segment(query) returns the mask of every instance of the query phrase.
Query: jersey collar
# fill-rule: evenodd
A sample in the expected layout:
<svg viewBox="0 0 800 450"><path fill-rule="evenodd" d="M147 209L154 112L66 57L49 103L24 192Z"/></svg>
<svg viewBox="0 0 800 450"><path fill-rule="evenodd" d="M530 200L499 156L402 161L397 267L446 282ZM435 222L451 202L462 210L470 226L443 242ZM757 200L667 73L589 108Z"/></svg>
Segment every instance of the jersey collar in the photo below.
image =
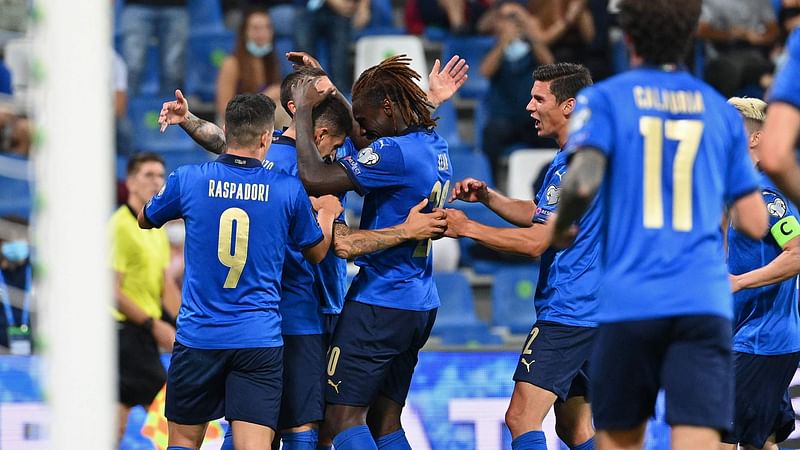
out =
<svg viewBox="0 0 800 450"><path fill-rule="evenodd" d="M296 147L296 140L294 139L281 134L282 135L277 135L273 136L272 141L273 144L279 144L288 145L294 147Z"/></svg>
<svg viewBox="0 0 800 450"><path fill-rule="evenodd" d="M244 167L249 168L262 167L262 163L258 159L227 154L223 154L218 157L216 161L229 165L237 167Z"/></svg>

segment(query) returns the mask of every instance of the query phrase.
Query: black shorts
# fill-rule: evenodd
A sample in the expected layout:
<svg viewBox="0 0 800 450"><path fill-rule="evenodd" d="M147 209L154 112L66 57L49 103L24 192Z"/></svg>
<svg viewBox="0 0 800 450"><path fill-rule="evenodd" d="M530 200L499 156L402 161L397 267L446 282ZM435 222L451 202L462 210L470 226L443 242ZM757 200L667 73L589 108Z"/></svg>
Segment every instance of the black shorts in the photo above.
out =
<svg viewBox="0 0 800 450"><path fill-rule="evenodd" d="M131 322L117 322L118 336L119 402L130 407L141 405L147 407L166 383L166 373L160 358L160 354L158 346L150 331Z"/></svg>
<svg viewBox="0 0 800 450"><path fill-rule="evenodd" d="M532 328L531 332L526 340L520 355L520 360L513 378L516 382L526 382L556 394L561 402L571 397L579 396L588 397L588 360L592 351L597 328L572 326L546 321L537 321Z"/></svg>
<svg viewBox="0 0 800 450"><path fill-rule="evenodd" d="M629 430L639 426L654 414L654 407L659 388L665 389L666 409L666 421L671 425L686 425L711 428L723 431L729 429L733 414L733 377L731 351L731 321L718 316L679 316L657 319L603 324L599 327L590 363L592 405L595 427L600 430Z"/></svg>
<svg viewBox="0 0 800 450"><path fill-rule="evenodd" d="M323 420L324 405L323 390L320 381L324 374L325 354L322 334L314 335L284 335L284 356L283 389L278 425L281 430Z"/></svg>
<svg viewBox="0 0 800 450"><path fill-rule="evenodd" d="M175 342L168 374L165 414L168 420L179 424L190 425L202 424L224 416L229 422L237 420L266 426L276 430L282 390L282 364L283 347L207 350L190 348Z"/></svg>
<svg viewBox="0 0 800 450"><path fill-rule="evenodd" d="M326 389L326 403L354 406L369 406L380 394L401 405L405 403L419 351L427 341L434 323L437 310L413 311L389 308L352 301L347 301L340 316L328 354Z"/></svg>
<svg viewBox="0 0 800 450"><path fill-rule="evenodd" d="M735 408L732 432L723 435L723 441L732 444L748 445L761 449L770 435L775 434L777 443L784 441L795 428L795 416L791 403L788 388L800 362L800 352L770 356L757 355L734 352L735 387Z"/></svg>
<svg viewBox="0 0 800 450"><path fill-rule="evenodd" d="M323 314L323 344L326 351L330 345L333 335L339 319L340 314Z"/></svg>

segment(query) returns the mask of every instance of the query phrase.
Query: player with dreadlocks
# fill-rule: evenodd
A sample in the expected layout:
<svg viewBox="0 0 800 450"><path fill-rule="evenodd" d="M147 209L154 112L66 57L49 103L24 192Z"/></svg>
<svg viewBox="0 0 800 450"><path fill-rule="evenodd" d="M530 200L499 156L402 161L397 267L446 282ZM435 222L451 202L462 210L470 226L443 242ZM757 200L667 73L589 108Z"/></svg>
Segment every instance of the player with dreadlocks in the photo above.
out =
<svg viewBox="0 0 800 450"><path fill-rule="evenodd" d="M334 436L336 450L411 449L399 422L419 352L429 337L439 304L439 297L432 279L431 240L409 242L374 254L367 254L355 260L360 269L352 284L332 340L328 358L325 426ZM301 81L295 88L298 164L299 175L311 195L355 190L365 196L361 229L387 228L403 222L407 211L426 198L429 202L427 208L442 207L451 176L447 142L434 131L435 123L425 93L414 83L420 76L408 66L409 59L401 56L388 59L364 72L354 85L352 111L362 137L372 142L355 155L344 157L335 165L325 164L313 142L312 108L332 91L319 92L312 81Z"/></svg>

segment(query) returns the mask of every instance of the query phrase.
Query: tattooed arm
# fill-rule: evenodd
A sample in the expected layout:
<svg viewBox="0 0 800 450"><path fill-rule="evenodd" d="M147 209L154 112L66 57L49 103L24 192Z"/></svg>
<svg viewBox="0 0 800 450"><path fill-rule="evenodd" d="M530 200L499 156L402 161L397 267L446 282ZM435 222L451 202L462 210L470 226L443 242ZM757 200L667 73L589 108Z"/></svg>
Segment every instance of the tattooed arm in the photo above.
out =
<svg viewBox="0 0 800 450"><path fill-rule="evenodd" d="M559 205L555 223L553 243L559 247L565 247L573 240L575 231L574 224L587 210L595 196L602 182L605 172L607 157L600 151L592 148L588 148L576 153L569 165L561 187Z"/></svg>
<svg viewBox="0 0 800 450"><path fill-rule="evenodd" d="M390 248L411 240L419 240L437 238L443 235L447 225L445 211L441 209L435 209L430 213L425 214L420 211L429 203L426 199L412 208L405 222L395 226L378 230L358 230L350 229L346 224L337 222L334 226L334 249L337 256L344 259L349 259Z"/></svg>
<svg viewBox="0 0 800 450"><path fill-rule="evenodd" d="M194 141L210 152L217 154L223 153L226 147L226 142L223 130L212 123L201 119L197 117L188 110L188 102L180 90L175 90L176 100L163 103L159 118L159 122L162 134L169 125L180 125Z"/></svg>

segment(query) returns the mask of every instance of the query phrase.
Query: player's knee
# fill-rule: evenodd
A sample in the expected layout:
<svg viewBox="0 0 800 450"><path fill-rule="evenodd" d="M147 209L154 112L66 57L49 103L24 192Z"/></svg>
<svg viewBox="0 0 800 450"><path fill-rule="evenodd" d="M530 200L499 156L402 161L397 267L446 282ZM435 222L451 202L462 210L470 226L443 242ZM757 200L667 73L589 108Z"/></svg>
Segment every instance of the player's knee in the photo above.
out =
<svg viewBox="0 0 800 450"><path fill-rule="evenodd" d="M531 430L536 429L535 425L524 409L519 407L512 403L506 412L505 419L506 424L513 436L519 435Z"/></svg>
<svg viewBox="0 0 800 450"><path fill-rule="evenodd" d="M557 436L570 448L581 444L591 439L594 435L594 430L591 423L574 422L566 424L558 423L557 421L555 428Z"/></svg>
<svg viewBox="0 0 800 450"><path fill-rule="evenodd" d="M378 437L387 435L402 429L401 423L402 405L395 402L384 397L380 397L374 402L367 415L367 423L373 436Z"/></svg>
<svg viewBox="0 0 800 450"><path fill-rule="evenodd" d="M366 424L366 408L340 405L329 405L326 409L324 426L329 432L333 436L347 429L357 426Z"/></svg>

